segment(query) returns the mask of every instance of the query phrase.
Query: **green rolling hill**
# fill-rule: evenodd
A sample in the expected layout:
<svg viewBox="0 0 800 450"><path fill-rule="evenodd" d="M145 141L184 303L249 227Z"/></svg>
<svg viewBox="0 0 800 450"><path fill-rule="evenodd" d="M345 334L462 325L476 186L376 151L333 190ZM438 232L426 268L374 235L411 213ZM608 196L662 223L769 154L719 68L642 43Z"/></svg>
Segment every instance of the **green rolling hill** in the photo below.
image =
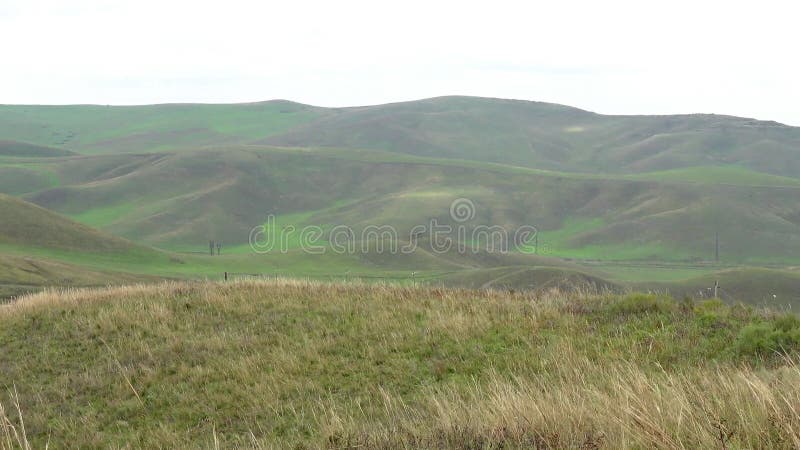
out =
<svg viewBox="0 0 800 450"><path fill-rule="evenodd" d="M154 280L158 277L130 273L124 270L114 270L117 262L136 260L147 262L154 262L163 258L161 252L143 247L126 240L103 233L35 205L0 193L0 274L0 298L48 286L65 286L106 285L112 283L125 283ZM106 264L85 265L79 262L86 259L107 260Z"/></svg>
<svg viewBox="0 0 800 450"><path fill-rule="evenodd" d="M138 248L132 242L96 231L87 226L80 224L43 208L7 195L0 194L0 217L4 217L0 225L0 245L25 247L30 248L46 248L94 252L126 252Z"/></svg>
<svg viewBox="0 0 800 450"><path fill-rule="evenodd" d="M5 140L0 140L0 156L23 157L47 157L70 156L77 154L65 149L49 147L21 142Z"/></svg>
<svg viewBox="0 0 800 450"><path fill-rule="evenodd" d="M300 124L310 122L326 113L323 109L286 101L272 101L259 103L223 105L174 104L124 107L91 105L54 106L0 105L0 138L77 150L83 153L110 153L152 151L177 148L247 142L287 131Z"/></svg>
<svg viewBox="0 0 800 450"><path fill-rule="evenodd" d="M637 173L707 165L738 165L758 171L795 177L800 176L800 130L772 122L717 115L646 116L605 116L559 105L535 102L462 97L445 97L412 102L346 109L280 134L264 138L261 143L304 147L315 146L381 149L424 156L468 159L558 170L585 172Z"/></svg>
<svg viewBox="0 0 800 450"><path fill-rule="evenodd" d="M442 97L395 104L345 108L321 108L284 101L226 105L199 105L181 104L121 107L81 105L71 106L0 106L0 137L88 153L148 152L233 144L254 143L284 146L376 149L429 157L462 159L585 173L639 173L700 166L739 166L761 172L793 177L800 177L800 130L774 122L718 115L630 116L602 115L560 105L537 102L467 97Z"/></svg>
<svg viewBox="0 0 800 450"><path fill-rule="evenodd" d="M352 108L320 108L284 101L232 105L74 106L0 106L0 191L61 215L4 197L0 242L7 257L34 256L95 271L109 270L158 277L219 277L222 271L330 276L346 273L406 278L411 271L426 272L429 281L484 287L541 287L556 279L572 285L586 282L615 289L652 286L683 292L695 291L719 270L744 270L758 266L779 267L800 265L800 130L771 122L716 115L647 116L608 116L548 103L462 97L444 97L412 102ZM509 231L526 224L538 228L539 248L503 255L482 252L480 240L462 242L475 252L434 252L429 238L416 239L419 249L411 255L389 255L377 251L372 241L361 254L314 257L303 253L296 236L288 238L287 254L254 255L248 245L250 231L274 214L276 228L318 226L327 231L344 224L359 232L370 225L392 225L405 243L414 227L434 220L454 226L448 208L457 198L468 198L476 207L475 217L464 225L469 233L479 226L499 226ZM224 243L224 257L205 258L209 239ZM778 274L782 294L795 286L792 271ZM720 241L721 262L714 262L716 235Z"/></svg>
<svg viewBox="0 0 800 450"><path fill-rule="evenodd" d="M465 226L500 225L510 231L524 224L537 227L544 254L579 259L698 261L714 259L715 235L719 231L722 260L731 263L796 263L800 248L800 188L778 176L758 175L754 186L746 176L738 185L734 176L722 183L699 184L660 175L651 180L641 177L594 176L518 170L512 167L476 165L457 161L399 157L388 152L332 152L326 149L294 150L252 146L243 146L195 152L62 158L58 161L44 160L27 165L62 181L61 185L24 193L25 199L89 225L140 242L177 251L202 251L209 240L220 240L233 250L245 248L252 228L265 222L269 214L275 214L282 226L318 225L327 228L343 224L359 230L368 225L393 225L401 237L407 237L414 226L428 224L431 219L454 225L448 214L451 202L464 196L474 203L477 216Z"/></svg>

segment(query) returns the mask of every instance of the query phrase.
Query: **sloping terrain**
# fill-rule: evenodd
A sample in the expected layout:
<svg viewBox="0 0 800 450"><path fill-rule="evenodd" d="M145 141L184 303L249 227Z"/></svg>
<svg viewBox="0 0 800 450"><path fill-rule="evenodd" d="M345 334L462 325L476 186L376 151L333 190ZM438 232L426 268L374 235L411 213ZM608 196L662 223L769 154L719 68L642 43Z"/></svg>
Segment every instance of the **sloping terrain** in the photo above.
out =
<svg viewBox="0 0 800 450"><path fill-rule="evenodd" d="M380 449L413 448L791 448L800 437L800 370L794 361L800 346L800 319L711 301L677 301L657 295L595 295L582 292L507 292L353 283L326 283L280 280L228 283L172 283L37 294L0 308L0 375L9 388L0 391L0 446L27 448L59 447L98 448L357 448Z"/></svg>
<svg viewBox="0 0 800 450"><path fill-rule="evenodd" d="M683 281L723 269L745 265L774 267L800 264L800 166L798 129L774 123L717 115L648 116L608 116L548 103L462 97L444 97L411 102L354 108L319 108L283 101L233 105L73 106L0 106L0 193L10 194L66 216L85 227L35 208L5 213L0 221L0 245L17 257L34 256L101 271L105 269L162 276L219 277L224 271L325 276L354 272L375 277L407 277L418 271L428 277L478 287L546 286L554 279L560 287L588 283L616 289L641 281ZM323 258L303 253L298 233L304 226L317 226L327 233L341 224L352 228L358 241L370 226L392 226L402 244L413 242L419 247L409 255L380 252L374 235L363 239L366 250L349 255L328 254ZM539 238L506 255L485 251L485 238L472 236L484 226L498 226L510 234L520 226L535 226ZM296 234L286 237L287 252L256 256L247 244L253 227L264 226L271 215L276 238L294 226ZM431 237L415 229L433 222L465 230L464 236L451 236L464 251L435 251ZM453 221L450 206L463 197L474 207L474 217L463 223ZM603 261L630 261L644 267L629 279L625 267L600 268ZM224 257L204 260L210 240L222 243ZM687 266L650 271L662 262ZM158 252L138 245L159 247L181 255ZM708 279L697 279L697 286L707 286Z"/></svg>
<svg viewBox="0 0 800 450"><path fill-rule="evenodd" d="M585 173L639 173L700 166L739 166L760 172L800 178L800 130L773 122L718 115L630 116L603 115L549 103L469 97L442 97L395 104L345 108L321 108L284 101L225 105L160 105L121 107L80 105L72 106L0 106L0 137L89 153L148 152L247 143L258 143L283 146L375 149L430 157L462 159Z"/></svg>
<svg viewBox="0 0 800 450"><path fill-rule="evenodd" d="M122 252L131 250L137 247L131 242L102 233L82 224L77 223L43 208L13 197L0 193L0 215L3 219L0 223L0 244L29 247L50 248L96 252Z"/></svg>
<svg viewBox="0 0 800 450"><path fill-rule="evenodd" d="M94 269L49 258L7 255L0 252L0 303L9 298L27 293L39 291L46 287L87 286L102 286L159 281L159 277L127 273L109 270Z"/></svg>
<svg viewBox="0 0 800 450"><path fill-rule="evenodd" d="M70 156L75 155L76 153L66 150L58 148L48 147L20 142L5 140L0 140L0 156L25 157L47 157Z"/></svg>
<svg viewBox="0 0 800 450"><path fill-rule="evenodd" d="M391 225L406 241L414 226L429 225L431 220L454 226L449 207L458 197L471 200L476 216L464 225L469 234L479 225L499 225L510 232L524 224L538 228L541 254L583 259L621 259L714 260L717 232L720 240L720 257L727 262L766 262L795 261L800 253L800 186L771 184L760 178L751 186L746 178L737 185L737 171L726 182L701 184L662 178L655 181L519 170L502 166L484 166L437 159L397 157L389 153L290 149L247 146L168 154L77 157L36 166L69 183L25 194L26 199L92 226L140 242L177 250L203 251L209 240L217 240L232 248L247 244L251 230L275 214L279 227L317 225L328 229L339 224L349 226L357 232L370 225Z"/></svg>
<svg viewBox="0 0 800 450"><path fill-rule="evenodd" d="M0 193L0 298L40 289L46 286L74 286L103 285L158 280L164 277L136 274L123 269L124 263L137 260L146 265L168 260L169 256L160 252L96 230L38 206Z"/></svg>
<svg viewBox="0 0 800 450"><path fill-rule="evenodd" d="M260 141L269 144L304 147L315 146L382 149L401 153L502 163L529 167L592 173L638 173L696 166L723 165L739 165L758 171L795 177L800 177L800 130L772 122L716 115L636 116L607 116L558 105L537 102L461 97L444 97L411 102L348 109Z"/></svg>
<svg viewBox="0 0 800 450"><path fill-rule="evenodd" d="M55 106L0 105L0 137L48 146L55 146L87 153L110 153L150 151L250 141L288 130L299 124L313 120L326 112L322 109L286 101L227 105L172 104L140 106L111 106L89 105Z"/></svg>

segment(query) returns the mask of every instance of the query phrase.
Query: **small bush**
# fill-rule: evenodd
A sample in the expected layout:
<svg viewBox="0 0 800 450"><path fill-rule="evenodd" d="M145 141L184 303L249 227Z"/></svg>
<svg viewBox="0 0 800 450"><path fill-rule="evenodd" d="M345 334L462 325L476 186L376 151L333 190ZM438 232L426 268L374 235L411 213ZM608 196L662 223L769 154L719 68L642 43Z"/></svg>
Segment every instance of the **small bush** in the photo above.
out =
<svg viewBox="0 0 800 450"><path fill-rule="evenodd" d="M624 315L635 314L658 313L668 313L673 311L676 307L674 300L670 298L651 294L645 294L637 293L627 295L620 300L610 305L608 310L613 314Z"/></svg>
<svg viewBox="0 0 800 450"><path fill-rule="evenodd" d="M747 325L740 332L737 338L736 347L740 354L747 355L760 355L765 356L779 354L786 354L800 348L800 320L794 316L787 315L776 318L772 321Z"/></svg>

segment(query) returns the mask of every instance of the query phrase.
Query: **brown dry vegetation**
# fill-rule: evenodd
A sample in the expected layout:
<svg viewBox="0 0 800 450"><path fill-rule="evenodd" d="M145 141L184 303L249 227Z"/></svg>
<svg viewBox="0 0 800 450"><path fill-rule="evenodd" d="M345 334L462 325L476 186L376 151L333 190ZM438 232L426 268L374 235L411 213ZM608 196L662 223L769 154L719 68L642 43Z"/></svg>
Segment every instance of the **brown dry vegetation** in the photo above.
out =
<svg viewBox="0 0 800 450"><path fill-rule="evenodd" d="M366 284L277 280L221 284L183 283L48 292L32 295L0 308L0 404L0 448L62 447L436 448L795 448L800 446L800 376L795 347L765 348L747 340L754 327L796 328L788 317L710 302L698 304L645 295L618 296L580 292L517 293Z"/></svg>

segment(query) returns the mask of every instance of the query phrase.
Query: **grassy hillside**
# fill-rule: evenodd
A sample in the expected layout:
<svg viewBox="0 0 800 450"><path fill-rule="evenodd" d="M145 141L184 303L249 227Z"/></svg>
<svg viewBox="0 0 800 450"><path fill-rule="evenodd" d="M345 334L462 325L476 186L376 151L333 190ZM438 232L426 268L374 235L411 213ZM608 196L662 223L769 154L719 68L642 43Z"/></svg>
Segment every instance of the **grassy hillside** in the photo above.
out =
<svg viewBox="0 0 800 450"><path fill-rule="evenodd" d="M70 220L65 217L13 197L0 194L0 276L0 299L25 291L53 285L66 286L93 285L165 278L220 278L228 271L232 277L238 274L279 275L298 275L316 278L366 277L376 279L411 279L411 273L416 272L419 279L434 282L440 280L439 273L515 264L534 264L565 268L570 265L546 258L522 255L497 256L477 253L465 258L453 252L437 256L423 250L410 255L386 255L368 247L364 253L342 255L330 252L326 255L310 255L294 247L287 253L260 255L248 250L225 249L225 255L212 257L202 254L172 254L137 245Z"/></svg>
<svg viewBox="0 0 800 450"><path fill-rule="evenodd" d="M376 279L411 279L411 272L416 271L421 279L438 279L438 273L448 269L461 269L460 265L447 263L443 260L427 258L422 255L409 255L404 261L379 264L380 258L367 253L362 255L343 255L332 253L325 255L309 255L295 248L287 253L261 255L243 251L238 254L224 246L224 255L211 257L203 252L175 254L136 244L130 241L101 232L40 207L0 193L0 300L22 292L36 290L48 286L86 286L149 281L166 278L221 279L226 271L233 277L253 274L260 276L297 275L322 279L353 277L366 277ZM473 266L480 266L482 261L476 260Z"/></svg>
<svg viewBox="0 0 800 450"><path fill-rule="evenodd" d="M228 105L176 104L120 107L116 106L83 105L65 106L30 106L0 105L0 137L43 145L74 149L89 153L113 153L137 151L149 151L237 142L247 142L288 130L299 124L313 120L325 112L321 109L286 101Z"/></svg>
<svg viewBox="0 0 800 450"><path fill-rule="evenodd" d="M280 134L266 138L260 142L278 145L372 148L419 155L487 161L530 167L591 173L614 172L636 173L699 166L738 164L757 171L794 177L800 176L800 130L775 123L726 116L708 115L646 116L605 116L559 105L535 102L464 97L443 97L411 102L346 109Z"/></svg>
<svg viewBox="0 0 800 450"><path fill-rule="evenodd" d="M328 284L279 280L270 282L215 284L169 284L40 294L0 308L0 373L7 389L0 392L0 447L33 446L119 447L418 448L791 448L800 438L800 370L796 365L800 324L797 319L709 302L680 302L649 295L596 296L578 292L531 294L354 284Z"/></svg>
<svg viewBox="0 0 800 450"><path fill-rule="evenodd" d="M4 254L0 250L0 303L22 294L36 292L52 286L102 286L128 284L139 282L151 282L159 280L160 277L115 271L105 268L91 268L46 257L36 257Z"/></svg>
<svg viewBox="0 0 800 450"><path fill-rule="evenodd" d="M240 143L261 143L281 146L380 149L403 154L501 163L528 167L589 173L637 173L693 167L738 165L755 171L800 178L800 130L772 122L717 115L632 116L608 116L548 103L468 97L442 97L395 104L347 108L319 108L285 101L224 105L187 104L119 107L82 105L68 106L0 106L0 137L89 153L149 152Z"/></svg>
<svg viewBox="0 0 800 450"><path fill-rule="evenodd" d="M97 252L123 252L132 250L136 248L134 244L125 240L104 234L38 206L4 194L0 194L0 217L4 217L0 224L0 245L21 246Z"/></svg>
<svg viewBox="0 0 800 450"><path fill-rule="evenodd" d="M38 171L61 181L58 186L30 191L24 198L69 216L78 221L133 240L178 251L204 251L209 240L222 241L230 251L250 251L246 245L250 231L274 213L282 226L317 225L328 228L342 224L358 230L368 225L393 225L406 239L412 227L431 222L450 223L449 206L456 198L469 198L476 207L476 217L466 225L499 225L511 230L523 224L538 228L542 254L579 259L696 261L714 258L715 233L719 230L723 262L794 262L800 252L800 188L781 177L766 175L737 178L743 171L721 169L716 182L696 183L665 173L651 180L611 176L586 176L416 157L410 158L379 152L318 149L286 149L244 146L179 153L82 157L30 162L17 168Z"/></svg>
<svg viewBox="0 0 800 450"><path fill-rule="evenodd" d="M797 129L773 123L713 115L647 117L602 115L553 104L463 97L446 97L404 103L352 108L319 108L283 101L234 105L72 106L0 106L0 193L10 194L66 216L85 227L35 208L5 213L0 222L0 251L7 256L29 256L100 272L105 270L165 277L220 277L223 272L332 277L344 273L407 278L411 272L425 272L432 280L478 287L572 285L582 280L617 289L641 282L678 289L699 289L719 270L759 266L800 265L800 186ZM526 224L539 229L537 255L497 255L482 251L434 253L430 239L414 237L420 248L411 255L388 255L371 248L380 242L365 241L370 250L353 255L327 255L323 258L303 254L297 234L288 238L289 254L254 255L247 243L251 230L276 215L276 230L313 225L328 230L347 224L357 233L371 225L393 225L403 243L411 240L410 230L433 220L455 226L448 208L458 198L468 198L476 208L475 217L465 224L468 234L481 225L497 225L509 231ZM758 292L790 292L796 284L781 273L775 287L753 280ZM205 258L209 240L223 242L223 257ZM720 263L713 262L716 235L720 235ZM459 241L471 250L482 244L472 237ZM757 293L736 283L736 292ZM619 262L634 262L642 267L632 269Z"/></svg>
<svg viewBox="0 0 800 450"><path fill-rule="evenodd" d="M75 155L75 153L70 151L57 148L48 147L20 142L4 140L0 140L0 156L27 157L49 157L68 156Z"/></svg>
<svg viewBox="0 0 800 450"><path fill-rule="evenodd" d="M170 261L168 255L101 232L40 207L0 193L0 279L0 299L49 286L78 286L115 284L157 280L163 277L143 275L144 270L132 271L126 270L125 264L138 264L143 266Z"/></svg>

